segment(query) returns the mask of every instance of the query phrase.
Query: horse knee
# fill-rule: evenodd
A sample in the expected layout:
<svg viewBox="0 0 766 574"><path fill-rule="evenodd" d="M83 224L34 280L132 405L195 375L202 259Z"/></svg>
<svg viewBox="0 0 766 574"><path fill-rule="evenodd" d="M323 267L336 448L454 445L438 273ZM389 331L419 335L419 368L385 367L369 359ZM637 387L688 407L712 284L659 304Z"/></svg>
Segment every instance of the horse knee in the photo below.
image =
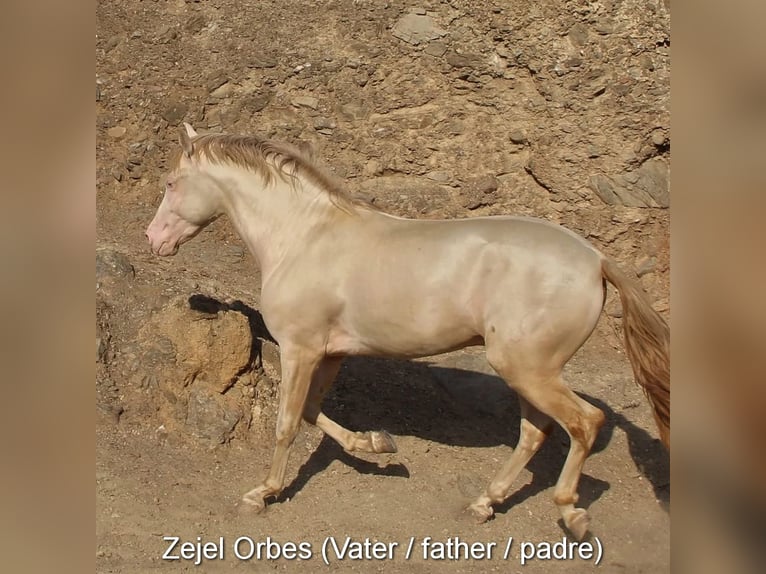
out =
<svg viewBox="0 0 766 574"><path fill-rule="evenodd" d="M300 418L296 417L285 417L285 420L279 420L276 427L276 440L278 445L290 446L298 433L300 422Z"/></svg>

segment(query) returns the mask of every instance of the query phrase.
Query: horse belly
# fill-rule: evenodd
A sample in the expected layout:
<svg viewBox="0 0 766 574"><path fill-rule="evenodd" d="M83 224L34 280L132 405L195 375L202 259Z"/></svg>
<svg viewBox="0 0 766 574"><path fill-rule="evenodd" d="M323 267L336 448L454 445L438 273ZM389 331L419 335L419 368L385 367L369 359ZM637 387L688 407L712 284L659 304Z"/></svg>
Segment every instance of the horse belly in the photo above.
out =
<svg viewBox="0 0 766 574"><path fill-rule="evenodd" d="M449 309L447 305L439 310L422 309L414 313L402 312L391 310L387 313L372 309L354 316L345 316L329 334L327 349L329 354L353 354L407 357L420 357L440 354L467 346L483 344L483 337L478 333L462 310Z"/></svg>

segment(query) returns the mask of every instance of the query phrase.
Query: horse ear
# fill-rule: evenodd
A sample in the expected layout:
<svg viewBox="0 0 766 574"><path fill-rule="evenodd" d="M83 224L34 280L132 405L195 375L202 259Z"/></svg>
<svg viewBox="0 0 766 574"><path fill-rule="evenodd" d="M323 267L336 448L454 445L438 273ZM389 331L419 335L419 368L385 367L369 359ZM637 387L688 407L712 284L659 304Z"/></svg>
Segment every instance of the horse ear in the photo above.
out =
<svg viewBox="0 0 766 574"><path fill-rule="evenodd" d="M184 122L182 127L179 130L179 140L184 153L187 157L191 157L193 150L193 144L191 140L193 137L197 137L198 134L190 124Z"/></svg>
<svg viewBox="0 0 766 574"><path fill-rule="evenodd" d="M183 122L183 128L184 126L186 132L189 136L191 138L197 137L199 135L196 131L189 123L185 122Z"/></svg>

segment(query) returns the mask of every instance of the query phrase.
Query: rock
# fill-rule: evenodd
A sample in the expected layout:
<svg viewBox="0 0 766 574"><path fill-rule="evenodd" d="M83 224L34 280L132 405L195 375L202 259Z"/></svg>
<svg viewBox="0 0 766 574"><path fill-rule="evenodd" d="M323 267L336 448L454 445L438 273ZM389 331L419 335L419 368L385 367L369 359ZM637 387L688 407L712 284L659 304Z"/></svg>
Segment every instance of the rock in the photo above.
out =
<svg viewBox="0 0 766 574"><path fill-rule="evenodd" d="M292 105L296 107L304 107L316 110L319 104L319 100L315 97L311 96L295 96L291 101Z"/></svg>
<svg viewBox="0 0 766 574"><path fill-rule="evenodd" d="M161 117L167 121L171 125L178 125L182 121L188 110L188 108L186 104L178 102L172 102L161 112Z"/></svg>
<svg viewBox="0 0 766 574"><path fill-rule="evenodd" d="M224 74L216 73L209 78L207 82L207 88L209 92L212 92L229 81L229 77Z"/></svg>
<svg viewBox="0 0 766 574"><path fill-rule="evenodd" d="M428 44L424 51L427 54L436 57L440 57L446 53L447 49L447 45L445 42L437 41L433 41Z"/></svg>
<svg viewBox="0 0 766 574"><path fill-rule="evenodd" d="M518 128L513 128L509 133L509 137L512 143L519 145L526 144L528 141L527 137L523 131Z"/></svg>
<svg viewBox="0 0 766 574"><path fill-rule="evenodd" d="M643 276L653 272L656 268L657 264L657 258L649 256L645 256L637 261L636 266L636 273L638 277L643 277Z"/></svg>
<svg viewBox="0 0 766 574"><path fill-rule="evenodd" d="M352 102L341 105L338 111L339 114L344 120L349 121L364 120L369 114L369 109L363 104L359 102Z"/></svg>
<svg viewBox="0 0 766 574"><path fill-rule="evenodd" d="M198 379L204 380L210 389L223 393L235 382L238 376L250 369L253 341L248 318L241 313L231 310L221 303L209 310L192 310L187 298L181 297L171 302L152 318L142 330L142 336L147 342L143 345L148 349L156 346L156 341L162 337L168 338L175 350L176 359L173 372L165 374L164 378L174 382L175 387L183 387ZM200 305L195 303L195 309Z"/></svg>
<svg viewBox="0 0 766 574"><path fill-rule="evenodd" d="M370 177L380 175L384 172L383 171L382 166L380 162L374 159L368 160L363 169L363 175L366 177Z"/></svg>
<svg viewBox="0 0 766 574"><path fill-rule="evenodd" d="M262 110L268 106L272 98L272 92L261 92L261 93L250 95L243 100L243 109L254 113Z"/></svg>
<svg viewBox="0 0 766 574"><path fill-rule="evenodd" d="M233 85L229 82L225 82L210 92L210 95L216 98L224 98L230 95L233 91Z"/></svg>
<svg viewBox="0 0 766 574"><path fill-rule="evenodd" d="M592 175L589 179L588 186L606 203L610 205L621 205L633 207L657 207L668 208L670 203L668 180L668 166L662 158L656 157L646 161L637 169L631 172L612 177L601 174Z"/></svg>
<svg viewBox="0 0 766 574"><path fill-rule="evenodd" d="M260 361L260 366L266 374L268 376L276 380L281 379L281 362L279 348L276 344L266 340L261 342Z"/></svg>
<svg viewBox="0 0 766 574"><path fill-rule="evenodd" d="M569 29L568 36L572 44L576 47L581 47L585 46L588 42L588 28L582 23L576 23Z"/></svg>
<svg viewBox="0 0 766 574"><path fill-rule="evenodd" d="M482 67L482 58L475 54L461 54L451 50L447 55L446 58L447 63L456 68L469 68L474 69Z"/></svg>
<svg viewBox="0 0 766 574"><path fill-rule="evenodd" d="M116 126L107 130L107 134L111 137L116 139L120 139L125 136L127 132L127 128L123 126Z"/></svg>
<svg viewBox="0 0 766 574"><path fill-rule="evenodd" d="M338 126L332 119L324 117L318 117L314 119L313 125L316 130L329 129L333 129Z"/></svg>
<svg viewBox="0 0 766 574"><path fill-rule="evenodd" d="M405 15L397 21L392 30L393 36L410 44L415 45L437 39L446 35L447 31L437 26L430 16L423 14L410 13Z"/></svg>
<svg viewBox="0 0 766 574"><path fill-rule="evenodd" d="M266 55L257 55L251 57L252 59L248 61L247 66L251 68L259 69L276 67L277 63L276 59L270 56Z"/></svg>
<svg viewBox="0 0 766 574"><path fill-rule="evenodd" d="M196 385L189 392L186 423L197 437L209 439L214 443L221 444L226 442L237 424L243 418L243 412L235 402L213 391L207 389L201 385Z"/></svg>
<svg viewBox="0 0 766 574"><path fill-rule="evenodd" d="M666 137L664 131L661 129L655 129L651 135L651 140L653 144L658 147L663 146L666 142Z"/></svg>
<svg viewBox="0 0 766 574"><path fill-rule="evenodd" d="M433 181L445 183L451 180L451 176L448 172L444 171L433 171L426 174L427 178Z"/></svg>
<svg viewBox="0 0 766 574"><path fill-rule="evenodd" d="M96 280L101 281L107 278L133 278L135 275L135 271L127 256L122 253L111 248L104 247L96 249Z"/></svg>
<svg viewBox="0 0 766 574"><path fill-rule="evenodd" d="M595 23L594 28L600 35L608 35L614 32L615 28L614 24L612 22L605 20L600 20Z"/></svg>
<svg viewBox="0 0 766 574"><path fill-rule="evenodd" d="M499 183L498 179L493 175L487 175L482 177L469 180L463 188L461 194L463 198L462 206L470 210L474 210L480 207L493 204L496 200L495 193L498 189Z"/></svg>
<svg viewBox="0 0 766 574"><path fill-rule="evenodd" d="M155 38L157 43L162 44L167 44L178 37L178 32L174 26L166 25L159 29L158 33Z"/></svg>

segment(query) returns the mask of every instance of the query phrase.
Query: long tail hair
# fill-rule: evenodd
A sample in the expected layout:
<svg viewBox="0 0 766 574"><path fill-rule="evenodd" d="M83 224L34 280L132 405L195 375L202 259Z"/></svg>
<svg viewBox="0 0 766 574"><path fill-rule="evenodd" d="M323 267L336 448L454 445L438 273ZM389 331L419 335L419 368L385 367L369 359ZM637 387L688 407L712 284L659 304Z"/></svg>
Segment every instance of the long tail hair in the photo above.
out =
<svg viewBox="0 0 766 574"><path fill-rule="evenodd" d="M642 388L652 407L662 443L670 450L670 334L668 324L652 307L646 294L637 283L626 276L612 260L605 257L602 260L602 274L619 292L623 309L623 327L626 350L633 369L636 381Z"/></svg>

